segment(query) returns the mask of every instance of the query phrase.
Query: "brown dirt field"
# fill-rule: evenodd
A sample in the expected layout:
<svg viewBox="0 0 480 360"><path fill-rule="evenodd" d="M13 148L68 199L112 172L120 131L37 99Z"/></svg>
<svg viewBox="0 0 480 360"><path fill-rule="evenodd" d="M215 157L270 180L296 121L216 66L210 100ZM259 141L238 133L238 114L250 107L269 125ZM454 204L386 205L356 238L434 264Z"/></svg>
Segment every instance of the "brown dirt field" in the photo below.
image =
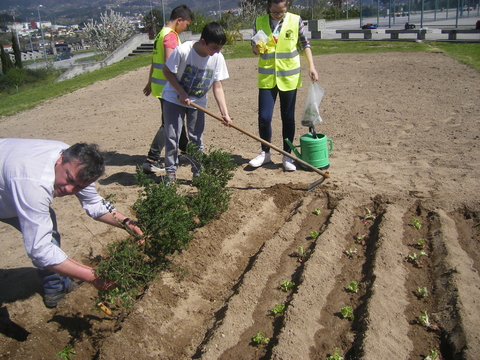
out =
<svg viewBox="0 0 480 360"><path fill-rule="evenodd" d="M479 182L480 174L480 73L441 53L395 53L315 56L315 62L325 94L320 108L324 122L316 128L335 142L330 156L330 178L311 192L304 191L320 176L310 171L282 172L280 154L272 154L273 164L253 170L246 164L260 149L259 143L234 129L228 129L209 117L203 141L232 153L238 167L230 184L234 194L228 210L218 219L197 230L189 249L176 257L173 262L188 273L180 280L177 273L163 273L161 280L153 281L123 320L116 312L111 316L92 311L95 289L84 283L53 311L44 307L36 271L25 254L20 233L0 222L3 251L0 263L0 357L7 359L51 359L70 343L77 355L74 359L326 359L337 347L345 359L423 359L432 348L440 351L444 359L477 359L480 352L479 324L480 270ZM142 68L57 98L16 116L0 119L0 137L48 138L71 143L82 141L98 143L108 154L107 175L97 183L100 194L117 193L117 209L133 216L131 205L136 201L138 188L133 177L136 165L142 164L160 121L158 100L142 96L148 69ZM87 263L89 257L105 253L106 244L126 237L124 231L90 220L73 197L54 200L64 249L74 259ZM223 83L231 116L238 126L257 134L256 59L227 60L230 78ZM300 125L307 83L298 91L296 144L308 130ZM422 268L407 261L407 256L419 251L415 245L419 238L427 239ZM251 339L259 331L271 339L268 345L253 346ZM428 329L417 322L424 310L439 330ZM306 262L290 256L300 245L311 252ZM281 144L278 109L274 115L274 144ZM296 282L293 291L285 293L277 289L284 279ZM339 309L352 305L355 320L343 319ZM286 305L285 315L271 316L269 310L279 303ZM184 163L176 176L190 180L190 168ZM359 293L346 292L349 281L359 281ZM425 285L431 295L419 299L417 288ZM352 248L358 249L351 259L342 252ZM211 97L208 109L218 114L215 102ZM416 217L423 226L418 231L411 220ZM364 221L368 208L376 219ZM313 229L320 233L315 240L308 236ZM356 237L365 234L364 244Z"/></svg>

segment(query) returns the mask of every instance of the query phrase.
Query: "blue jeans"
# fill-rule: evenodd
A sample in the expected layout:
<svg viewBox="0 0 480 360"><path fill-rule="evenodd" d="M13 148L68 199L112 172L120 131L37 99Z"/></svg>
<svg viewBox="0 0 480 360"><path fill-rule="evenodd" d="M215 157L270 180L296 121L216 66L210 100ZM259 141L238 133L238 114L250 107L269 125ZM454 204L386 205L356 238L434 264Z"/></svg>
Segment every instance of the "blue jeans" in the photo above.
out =
<svg viewBox="0 0 480 360"><path fill-rule="evenodd" d="M52 293L60 292L70 284L71 280L70 278L61 276L48 270L49 269L38 269L38 276L42 279L44 292L45 294ZM52 220L53 226L53 230L51 242L60 248L60 235L57 230L57 224L55 212L50 208L50 216ZM14 227L21 232L20 224L18 218L14 217L15 218L1 219L0 221L4 222Z"/></svg>
<svg viewBox="0 0 480 360"><path fill-rule="evenodd" d="M260 137L268 142L271 142L272 132L272 128L271 124L272 120L274 107L278 93L280 100L280 108L282 124L282 128L283 150L289 153L292 151L284 139L287 138L292 142L294 141L295 131L295 109L297 90L285 91L280 91L276 85L273 89L259 89L258 106L259 110L258 121ZM270 148L262 143L262 151L269 152Z"/></svg>
<svg viewBox="0 0 480 360"><path fill-rule="evenodd" d="M41 269L38 269L38 276L42 279L44 292L45 294L52 293L61 292L65 287L66 289L71 282L71 279L67 277L62 276L51 271L45 268ZM58 232L54 229L51 242L55 244L56 246L60 247L60 236Z"/></svg>

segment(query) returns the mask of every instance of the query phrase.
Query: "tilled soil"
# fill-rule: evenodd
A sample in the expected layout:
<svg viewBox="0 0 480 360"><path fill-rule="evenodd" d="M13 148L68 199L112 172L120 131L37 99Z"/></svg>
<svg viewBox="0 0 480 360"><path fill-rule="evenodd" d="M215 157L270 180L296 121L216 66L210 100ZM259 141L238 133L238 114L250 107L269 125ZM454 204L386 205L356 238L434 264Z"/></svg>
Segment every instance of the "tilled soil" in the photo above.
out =
<svg viewBox="0 0 480 360"><path fill-rule="evenodd" d="M422 359L436 349L444 359L476 359L480 350L478 331L480 283L479 230L480 74L440 53L430 53L395 53L315 56L315 62L325 94L320 108L324 122L316 128L335 142L330 157L329 178L311 192L305 191L320 175L301 169L289 174L282 171L280 154L272 154L272 163L255 170L246 164L261 148L254 140L209 118L204 139L206 146L214 145L230 152L238 167L230 184L233 194L229 209L216 220L195 231L191 247L173 259L180 272L165 272L144 291L132 310L110 316L93 310L95 289L84 283L53 311L43 307L40 285L21 244L21 235L0 222L0 232L4 248L0 273L0 354L3 358L50 359L67 346L72 344L76 359L324 359L336 350L347 359ZM145 67L48 102L22 114L0 120L1 137L51 138L71 143L81 141L96 142L108 153L107 175L97 183L100 194L117 193L117 209L130 215L138 190L134 180L135 167L143 161L159 122L158 101L141 95L148 71ZM54 201L65 251L76 260L87 263L96 255L104 254L107 243L125 238L125 233L88 219L74 199L62 198ZM256 60L252 59L227 60L230 78L223 83L231 116L237 125L256 134ZM275 111L273 144L281 144L279 110ZM308 82L298 93L297 116L301 117ZM176 176L190 181L190 168L184 162ZM251 338L260 331L270 341L256 345ZM351 305L354 318L350 320L343 317L340 309ZM278 288L285 279L296 283L287 293ZM276 304L285 304L284 314L271 314ZM416 263L408 259L422 250L427 254ZM423 326L418 319L427 312L431 327ZM359 283L358 293L346 289L352 280ZM298 123L296 140L308 130ZM425 286L430 295L421 298L418 289ZM217 114L213 97L208 108ZM306 256L297 256L302 246ZM188 181L182 188L189 191Z"/></svg>

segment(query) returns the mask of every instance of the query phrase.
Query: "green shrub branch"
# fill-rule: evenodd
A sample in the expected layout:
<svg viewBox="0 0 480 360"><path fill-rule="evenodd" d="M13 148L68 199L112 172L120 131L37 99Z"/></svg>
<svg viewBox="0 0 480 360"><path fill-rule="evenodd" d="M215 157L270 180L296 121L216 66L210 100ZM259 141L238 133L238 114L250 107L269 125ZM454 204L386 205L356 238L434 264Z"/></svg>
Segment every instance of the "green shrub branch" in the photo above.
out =
<svg viewBox="0 0 480 360"><path fill-rule="evenodd" d="M192 181L197 190L193 195L179 192L178 183L168 184L163 181L157 182L138 169L135 176L140 188L137 199L133 206L140 227L144 234L143 239L133 236L122 241L109 244L107 257L102 258L96 271L101 277L115 281L118 286L115 290L99 291L97 302L106 303L112 308L133 306L135 299L145 286L156 277L159 272L171 266L171 256L186 249L192 239L192 230L208 223L227 210L231 195L231 189L227 188L228 181L232 179L235 167L230 154L211 147L206 154L198 150L190 143L187 148L187 156L201 167L200 176Z"/></svg>

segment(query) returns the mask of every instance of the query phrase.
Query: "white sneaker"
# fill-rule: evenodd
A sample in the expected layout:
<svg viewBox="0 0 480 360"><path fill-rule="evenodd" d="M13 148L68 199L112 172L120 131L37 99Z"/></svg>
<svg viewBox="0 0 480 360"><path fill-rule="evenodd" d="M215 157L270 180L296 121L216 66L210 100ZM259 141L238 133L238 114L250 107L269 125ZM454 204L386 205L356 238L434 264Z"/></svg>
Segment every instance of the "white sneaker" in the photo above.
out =
<svg viewBox="0 0 480 360"><path fill-rule="evenodd" d="M292 159L284 155L282 161L284 170L287 171L294 171L296 170L296 166L293 163Z"/></svg>
<svg viewBox="0 0 480 360"><path fill-rule="evenodd" d="M259 167L264 164L271 162L270 154L269 152L267 153L264 151L262 151L262 152L249 162L249 164L250 166L255 168Z"/></svg>

